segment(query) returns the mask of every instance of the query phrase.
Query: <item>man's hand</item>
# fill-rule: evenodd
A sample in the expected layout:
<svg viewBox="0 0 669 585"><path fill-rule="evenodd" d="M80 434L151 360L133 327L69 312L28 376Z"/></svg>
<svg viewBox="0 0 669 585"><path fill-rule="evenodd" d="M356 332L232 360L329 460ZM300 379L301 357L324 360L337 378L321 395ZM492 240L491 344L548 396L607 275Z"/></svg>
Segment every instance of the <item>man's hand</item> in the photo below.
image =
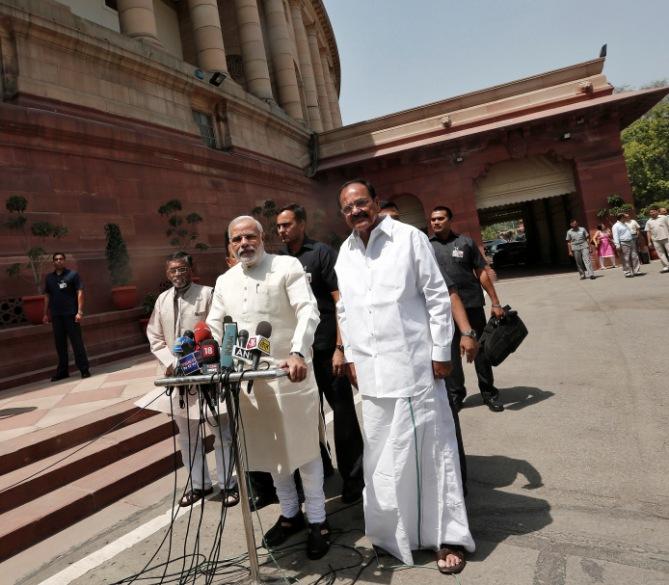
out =
<svg viewBox="0 0 669 585"><path fill-rule="evenodd" d="M356 388L358 388L357 372L355 366L353 362L345 363L345 372L351 384Z"/></svg>
<svg viewBox="0 0 669 585"><path fill-rule="evenodd" d="M471 337L461 336L460 343L460 352L461 356L466 356L466 361L469 363L473 362L477 355L479 350L479 344L476 340Z"/></svg>
<svg viewBox="0 0 669 585"><path fill-rule="evenodd" d="M42 322L44 324L48 324L49 322L49 318L47 314L46 313L43 317Z"/></svg>
<svg viewBox="0 0 669 585"><path fill-rule="evenodd" d="M288 371L288 377L291 382L299 382L305 380L307 373L307 366L304 358L294 354L291 354L285 362L283 362L278 366L281 368Z"/></svg>
<svg viewBox="0 0 669 585"><path fill-rule="evenodd" d="M335 349L332 359L332 367L334 376L339 377L343 377L346 373L346 360L343 352L339 349Z"/></svg>
<svg viewBox="0 0 669 585"><path fill-rule="evenodd" d="M81 313L77 313L75 316L75 323L80 323L83 317Z"/></svg>
<svg viewBox="0 0 669 585"><path fill-rule="evenodd" d="M504 311L502 307L500 306L492 306L491 309L491 315L499 319L501 319L504 315Z"/></svg>
<svg viewBox="0 0 669 585"><path fill-rule="evenodd" d="M432 361L433 373L435 379L445 378L450 375L452 369L452 365L450 361L446 362Z"/></svg>
<svg viewBox="0 0 669 585"><path fill-rule="evenodd" d="M174 365L170 364L166 369L165 372L165 376L170 377L174 375Z"/></svg>
<svg viewBox="0 0 669 585"><path fill-rule="evenodd" d="M571 257L573 257L573 252L570 248L568 251L568 255Z"/></svg>

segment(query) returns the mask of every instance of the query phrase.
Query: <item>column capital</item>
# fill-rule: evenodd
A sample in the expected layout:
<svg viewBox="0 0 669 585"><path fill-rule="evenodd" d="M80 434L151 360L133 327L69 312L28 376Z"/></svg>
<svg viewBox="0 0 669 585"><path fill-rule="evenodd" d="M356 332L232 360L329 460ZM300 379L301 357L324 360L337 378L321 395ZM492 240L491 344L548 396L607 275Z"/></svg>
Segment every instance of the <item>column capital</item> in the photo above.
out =
<svg viewBox="0 0 669 585"><path fill-rule="evenodd" d="M158 47L162 47L158 38L156 20L154 11L153 0L118 0L119 25L122 33L132 38L143 41Z"/></svg>

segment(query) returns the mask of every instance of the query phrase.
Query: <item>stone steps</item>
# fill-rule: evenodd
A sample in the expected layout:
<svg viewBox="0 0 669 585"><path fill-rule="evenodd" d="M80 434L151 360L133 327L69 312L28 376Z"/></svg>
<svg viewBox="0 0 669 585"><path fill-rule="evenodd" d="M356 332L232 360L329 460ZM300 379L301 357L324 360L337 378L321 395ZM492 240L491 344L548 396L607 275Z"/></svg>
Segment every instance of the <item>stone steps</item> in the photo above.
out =
<svg viewBox="0 0 669 585"><path fill-rule="evenodd" d="M169 418L152 411L143 411L134 406L134 399L1 443L0 448L0 562L92 514L106 506L171 472L181 464L180 451L175 457L174 440L175 426ZM211 449L211 437L206 444Z"/></svg>

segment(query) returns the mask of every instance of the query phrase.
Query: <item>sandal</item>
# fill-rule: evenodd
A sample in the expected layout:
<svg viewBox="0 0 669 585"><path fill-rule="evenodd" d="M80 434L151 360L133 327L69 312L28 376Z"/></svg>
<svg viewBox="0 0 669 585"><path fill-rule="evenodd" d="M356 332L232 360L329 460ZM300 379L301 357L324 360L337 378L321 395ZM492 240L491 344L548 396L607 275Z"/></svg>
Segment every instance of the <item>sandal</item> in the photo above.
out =
<svg viewBox="0 0 669 585"><path fill-rule="evenodd" d="M445 574L458 574L463 570L466 564L462 547L455 545L448 545L442 544L440 550L436 551L437 567L440 573ZM445 562L448 555L452 555L458 558L458 563L452 566L443 566L439 564L439 560Z"/></svg>
<svg viewBox="0 0 669 585"><path fill-rule="evenodd" d="M240 496L238 486L235 486L231 488L221 489L220 493L222 505L224 507L233 507L237 505L240 500Z"/></svg>
<svg viewBox="0 0 669 585"><path fill-rule="evenodd" d="M198 501L204 498L204 496L211 494L214 488L210 487L205 489L194 489L189 491L184 494L179 503L180 507L186 507L191 506Z"/></svg>

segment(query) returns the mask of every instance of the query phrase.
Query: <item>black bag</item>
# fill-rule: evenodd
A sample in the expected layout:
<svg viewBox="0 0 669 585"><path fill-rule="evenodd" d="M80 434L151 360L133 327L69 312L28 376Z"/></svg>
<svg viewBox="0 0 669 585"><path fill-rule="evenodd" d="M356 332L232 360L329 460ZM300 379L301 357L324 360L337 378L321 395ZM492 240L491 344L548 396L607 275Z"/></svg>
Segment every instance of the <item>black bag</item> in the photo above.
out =
<svg viewBox="0 0 669 585"><path fill-rule="evenodd" d="M642 264L647 265L645 264L650 264L650 254L648 250L643 250L645 251L639 251L638 254L640 260Z"/></svg>
<svg viewBox="0 0 669 585"><path fill-rule="evenodd" d="M480 351L484 351L486 357L493 366L497 366L503 362L508 356L516 350L527 335L528 331L525 325L518 315L517 311L513 310L508 305L503 308L504 312L504 316L499 319L492 316L486 325L480 339L481 347Z"/></svg>

